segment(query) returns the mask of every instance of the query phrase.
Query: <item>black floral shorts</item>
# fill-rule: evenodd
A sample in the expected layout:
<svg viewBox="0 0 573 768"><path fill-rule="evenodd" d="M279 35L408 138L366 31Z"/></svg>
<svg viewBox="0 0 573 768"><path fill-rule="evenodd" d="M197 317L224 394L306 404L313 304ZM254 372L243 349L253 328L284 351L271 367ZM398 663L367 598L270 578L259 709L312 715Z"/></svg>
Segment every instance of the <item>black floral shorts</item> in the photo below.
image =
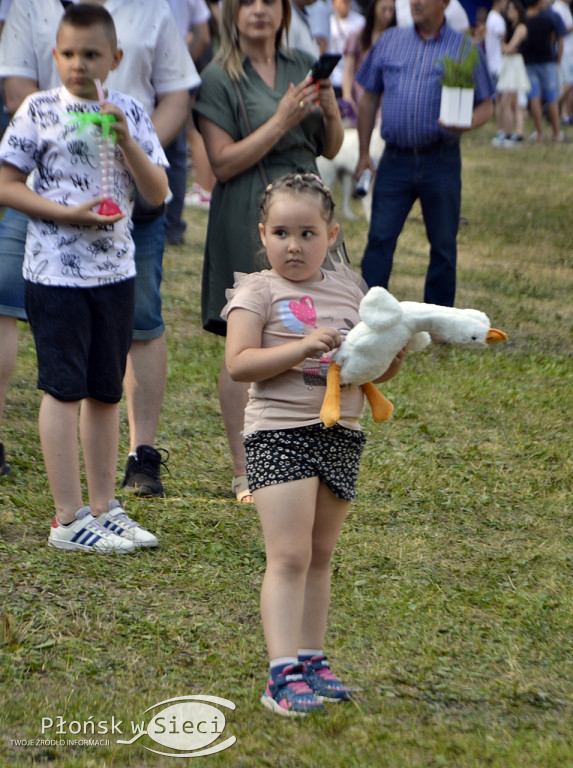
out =
<svg viewBox="0 0 573 768"><path fill-rule="evenodd" d="M249 487L252 492L264 487L317 476L340 499L351 501L356 498L356 486L361 456L365 442L365 436L361 431L349 429L338 424L328 429L321 423L305 427L273 431L258 431L247 436L244 441L247 464L246 471Z"/></svg>

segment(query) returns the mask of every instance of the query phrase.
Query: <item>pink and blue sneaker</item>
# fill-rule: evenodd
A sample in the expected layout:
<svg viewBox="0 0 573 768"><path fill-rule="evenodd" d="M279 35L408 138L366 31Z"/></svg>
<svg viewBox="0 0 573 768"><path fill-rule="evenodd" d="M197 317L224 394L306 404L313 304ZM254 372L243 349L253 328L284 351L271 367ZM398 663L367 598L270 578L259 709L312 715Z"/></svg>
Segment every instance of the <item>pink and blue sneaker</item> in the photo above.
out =
<svg viewBox="0 0 573 768"><path fill-rule="evenodd" d="M307 681L316 698L320 701L336 702L352 700L352 694L350 689L341 683L341 682L332 672L328 661L325 655L316 656L305 662Z"/></svg>
<svg viewBox="0 0 573 768"><path fill-rule="evenodd" d="M308 683L304 663L287 666L274 680L270 677L265 691L261 699L261 703L270 710L282 716L306 716L309 712L324 711L324 706L314 694Z"/></svg>

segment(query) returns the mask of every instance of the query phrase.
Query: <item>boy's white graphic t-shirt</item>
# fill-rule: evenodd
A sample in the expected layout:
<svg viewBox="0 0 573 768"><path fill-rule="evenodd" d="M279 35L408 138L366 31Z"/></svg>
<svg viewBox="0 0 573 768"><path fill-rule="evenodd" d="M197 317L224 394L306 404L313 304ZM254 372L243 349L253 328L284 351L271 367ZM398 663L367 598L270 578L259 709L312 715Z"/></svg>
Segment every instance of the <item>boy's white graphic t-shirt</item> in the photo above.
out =
<svg viewBox="0 0 573 768"><path fill-rule="evenodd" d="M255 313L263 319L262 347L267 348L295 341L319 327L332 327L345 334L360 321L358 310L363 292L348 270L323 270L319 281L307 282L295 282L287 280L269 270L246 275L237 275L234 289L228 292L228 302L221 313L225 320L234 308L243 308ZM248 435L256 431L286 429L320 423L319 413L325 395L326 375L330 361L328 356L318 355L275 377L250 384L249 399L245 412L244 434ZM360 429L359 421L364 405L363 391L356 385L346 385L341 388L341 415L338 423L351 429Z"/></svg>
<svg viewBox="0 0 573 768"><path fill-rule="evenodd" d="M90 287L121 281L135 276L134 247L130 232L130 215L135 195L135 183L119 148L112 144L108 159L104 160L101 125L88 124L82 127L71 113L99 113L100 103L75 97L64 86L53 90L34 93L25 99L7 129L0 144L0 160L11 164L27 174L33 173L28 183L35 192L48 199L70 207L103 195L103 174L107 165L109 192L126 216L114 224L95 226L82 226L29 217L23 275L26 280L44 285ZM106 99L120 107L127 117L130 133L154 164L166 167L168 163L150 120L141 103L131 97L109 90Z"/></svg>

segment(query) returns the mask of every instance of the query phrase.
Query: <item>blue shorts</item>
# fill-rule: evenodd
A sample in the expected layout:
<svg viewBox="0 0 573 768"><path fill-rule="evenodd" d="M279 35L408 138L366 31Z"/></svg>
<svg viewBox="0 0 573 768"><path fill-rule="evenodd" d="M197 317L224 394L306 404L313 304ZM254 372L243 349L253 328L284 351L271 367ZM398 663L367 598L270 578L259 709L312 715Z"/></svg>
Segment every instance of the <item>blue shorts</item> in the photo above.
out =
<svg viewBox="0 0 573 768"><path fill-rule="evenodd" d="M162 316L162 304L160 291L165 233L165 213L154 221L134 226L131 233L135 244L135 256L137 275L135 279L135 307L133 340L147 340L156 338L164 334L165 328ZM0 315L12 317L22 320L28 320L25 309L25 282L22 275L22 269L27 227L27 216L11 209L6 209L4 217L0 223Z"/></svg>
<svg viewBox="0 0 573 768"><path fill-rule="evenodd" d="M526 66L527 74L531 84L531 89L528 94L528 98L542 98L543 101L551 103L557 101L559 94L559 86L558 69L556 63L549 62L541 64L530 64Z"/></svg>
<svg viewBox="0 0 573 768"><path fill-rule="evenodd" d="M130 279L117 283L89 288L61 287L25 282L25 303L35 343L38 363L38 387L58 400L66 402L75 402L89 397L104 403L116 404L121 400L126 361L132 337L135 279Z"/></svg>

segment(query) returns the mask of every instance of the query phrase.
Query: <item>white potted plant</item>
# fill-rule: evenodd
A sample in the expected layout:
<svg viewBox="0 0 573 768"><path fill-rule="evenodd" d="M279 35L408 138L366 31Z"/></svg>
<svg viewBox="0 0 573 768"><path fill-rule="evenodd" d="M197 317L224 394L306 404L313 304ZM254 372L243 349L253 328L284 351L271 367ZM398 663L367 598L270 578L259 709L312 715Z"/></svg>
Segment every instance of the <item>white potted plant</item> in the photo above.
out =
<svg viewBox="0 0 573 768"><path fill-rule="evenodd" d="M446 55L442 60L442 86L440 112L439 118L441 122L448 126L465 127L471 127L474 97L474 71L479 62L478 52L471 38L467 37L456 60Z"/></svg>

